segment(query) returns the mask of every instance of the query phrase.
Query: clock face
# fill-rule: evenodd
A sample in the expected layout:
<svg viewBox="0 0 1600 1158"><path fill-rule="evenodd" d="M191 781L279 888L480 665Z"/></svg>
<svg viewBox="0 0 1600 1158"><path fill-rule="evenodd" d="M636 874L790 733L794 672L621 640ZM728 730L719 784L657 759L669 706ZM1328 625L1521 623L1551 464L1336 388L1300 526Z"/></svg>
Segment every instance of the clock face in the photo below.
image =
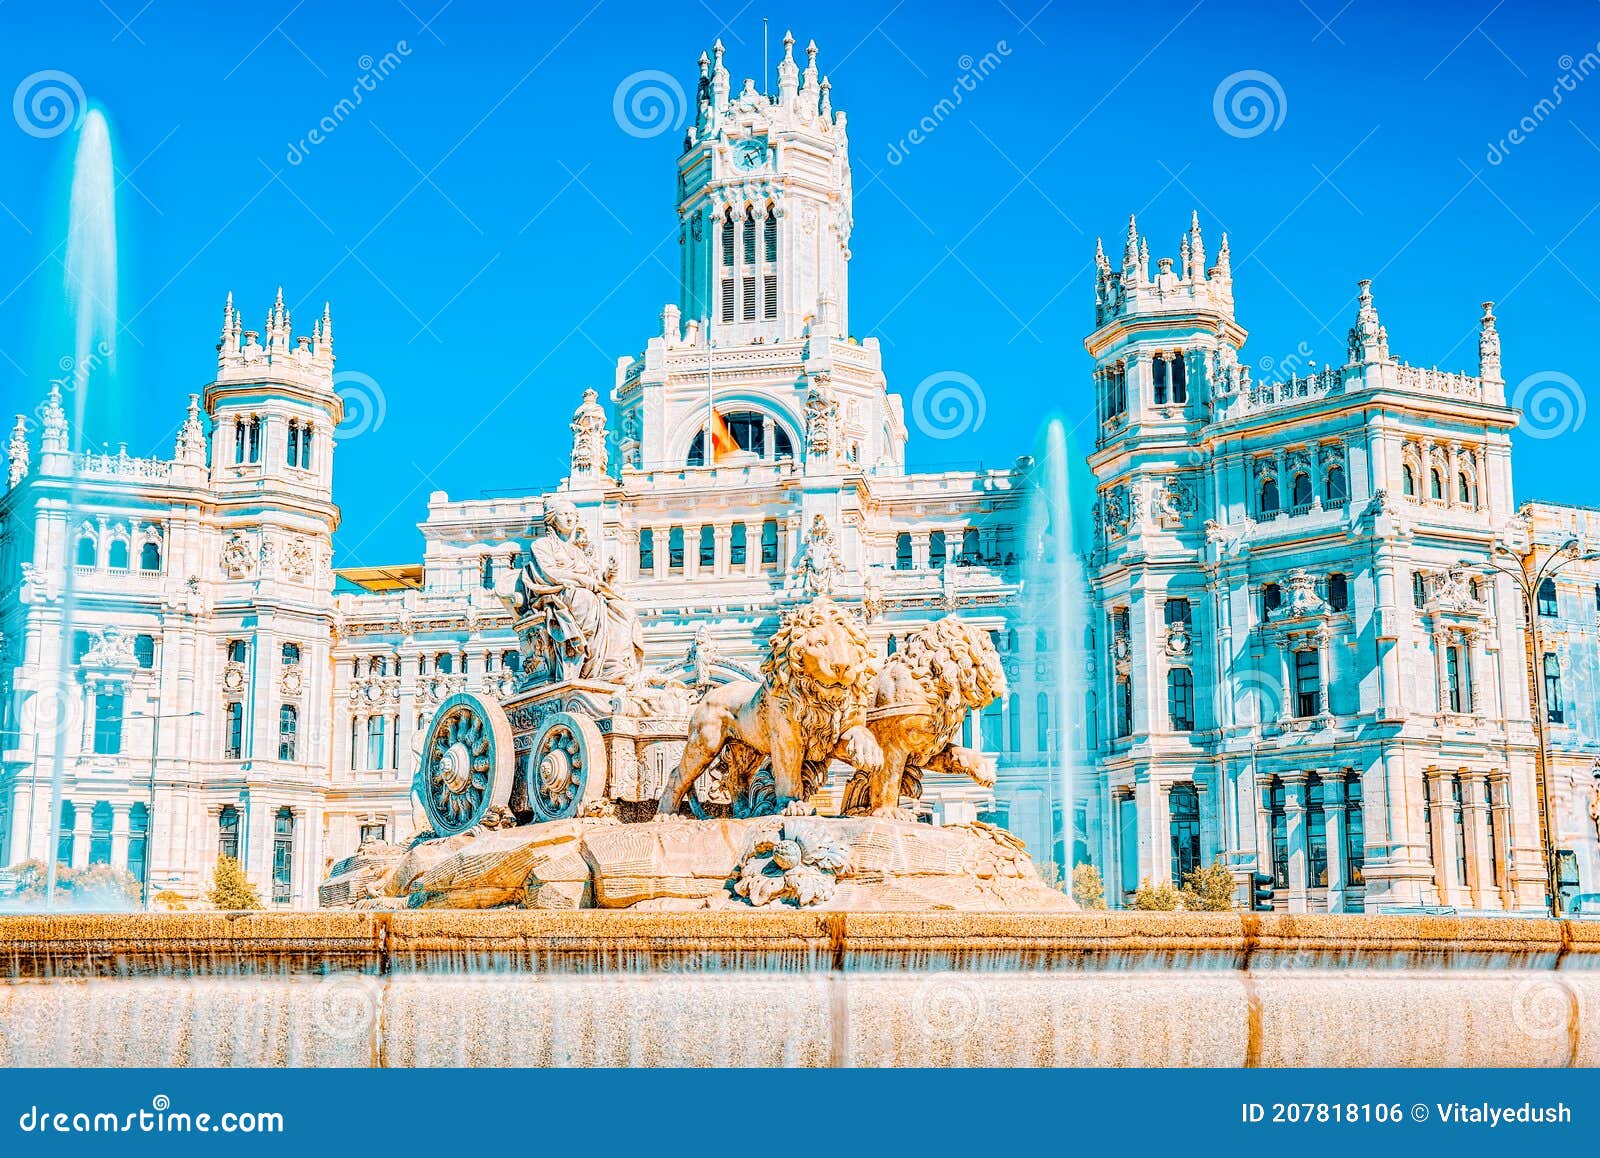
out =
<svg viewBox="0 0 1600 1158"><path fill-rule="evenodd" d="M739 145L734 159L737 166L746 170L756 169L765 163L767 154L767 147L765 141L757 140L745 141Z"/></svg>

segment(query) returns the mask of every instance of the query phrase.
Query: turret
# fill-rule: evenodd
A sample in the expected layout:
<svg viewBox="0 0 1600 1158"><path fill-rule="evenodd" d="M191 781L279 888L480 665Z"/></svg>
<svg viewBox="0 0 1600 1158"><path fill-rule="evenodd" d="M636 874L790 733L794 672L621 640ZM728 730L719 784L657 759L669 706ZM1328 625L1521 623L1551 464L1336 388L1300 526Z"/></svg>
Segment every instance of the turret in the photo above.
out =
<svg viewBox="0 0 1600 1158"><path fill-rule="evenodd" d="M1381 324L1371 291L1371 279L1362 279L1359 283L1357 321L1348 334L1348 362L1352 365L1370 365L1388 361L1387 332Z"/></svg>
<svg viewBox="0 0 1600 1158"><path fill-rule="evenodd" d="M793 54L794 37L791 31L786 33L783 40L784 56L778 67L778 95L779 103L786 107L792 106L797 96L799 72Z"/></svg>

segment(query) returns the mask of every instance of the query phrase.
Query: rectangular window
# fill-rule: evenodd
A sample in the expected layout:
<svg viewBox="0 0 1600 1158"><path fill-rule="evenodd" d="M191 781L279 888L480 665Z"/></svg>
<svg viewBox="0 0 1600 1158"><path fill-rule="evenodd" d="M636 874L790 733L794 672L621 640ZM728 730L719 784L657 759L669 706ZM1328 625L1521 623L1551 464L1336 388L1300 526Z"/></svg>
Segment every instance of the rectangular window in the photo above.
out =
<svg viewBox="0 0 1600 1158"><path fill-rule="evenodd" d="M1139 834L1136 802L1132 796L1124 795L1118 799L1118 821L1121 887L1123 893L1133 893L1139 885L1138 859Z"/></svg>
<svg viewBox="0 0 1600 1158"><path fill-rule="evenodd" d="M237 861L239 857L239 834L240 828L238 811L233 805L225 805L220 809L218 827L218 855Z"/></svg>
<svg viewBox="0 0 1600 1158"><path fill-rule="evenodd" d="M699 533L698 558L699 568L703 571L711 571L715 569L716 563L715 538L715 528L710 525L701 525Z"/></svg>
<svg viewBox="0 0 1600 1158"><path fill-rule="evenodd" d="M370 843L381 843L386 841L386 825L382 823L370 823L360 825L359 836L359 843L364 845Z"/></svg>
<svg viewBox="0 0 1600 1158"><path fill-rule="evenodd" d="M730 277L721 279L720 291L721 295L720 310L721 322L730 323L734 321L734 280Z"/></svg>
<svg viewBox="0 0 1600 1158"><path fill-rule="evenodd" d="M684 534L682 526L674 526L669 531L668 560L669 570L673 572L681 572L684 564Z"/></svg>
<svg viewBox="0 0 1600 1158"><path fill-rule="evenodd" d="M1306 821L1310 888L1326 888L1328 884L1328 858L1326 816L1324 801L1325 787L1320 777L1313 776L1308 780Z"/></svg>
<svg viewBox="0 0 1600 1158"><path fill-rule="evenodd" d="M734 226L731 219L724 219L721 229L721 250L722 264L726 266L732 266L734 262L735 245L734 232Z"/></svg>
<svg viewBox="0 0 1600 1158"><path fill-rule="evenodd" d="M1451 778L1451 803L1456 866L1456 879L1458 884L1464 885L1468 882L1467 863L1467 849L1464 819L1463 797L1461 780L1459 776Z"/></svg>
<svg viewBox="0 0 1600 1158"><path fill-rule="evenodd" d="M124 699L120 693L103 693L95 697L95 714L93 747L95 754L110 755L120 754L122 747L122 734Z"/></svg>
<svg viewBox="0 0 1600 1158"><path fill-rule="evenodd" d="M747 321L755 321L757 314L756 289L756 278L752 276L746 276L741 279L742 303L742 320Z"/></svg>
<svg viewBox="0 0 1600 1158"><path fill-rule="evenodd" d="M301 661L301 650L299 645L295 643L285 643L282 647L281 655L283 666L297 666Z"/></svg>
<svg viewBox="0 0 1600 1158"><path fill-rule="evenodd" d="M1491 780L1486 786L1486 798L1488 807L1485 811L1485 816L1491 862L1491 872L1493 884L1497 887L1502 885L1501 861L1496 829L1495 809L1496 801L1496 784Z"/></svg>
<svg viewBox="0 0 1600 1158"><path fill-rule="evenodd" d="M368 738L367 769L380 770L385 767L387 744L387 717L379 715L370 717L368 721Z"/></svg>
<svg viewBox="0 0 1600 1158"><path fill-rule="evenodd" d="M638 557L638 569L641 574L653 573L654 568L654 540L653 529L645 528L640 531Z"/></svg>
<svg viewBox="0 0 1600 1158"><path fill-rule="evenodd" d="M741 567L746 564L747 554L747 542L746 525L742 522L733 524L730 534L730 566Z"/></svg>
<svg viewBox="0 0 1600 1158"><path fill-rule="evenodd" d="M275 816L274 829L272 899L274 903L286 904L292 899L292 888L295 820L292 811L282 807Z"/></svg>
<svg viewBox="0 0 1600 1158"><path fill-rule="evenodd" d="M242 759L243 747L242 743L244 712L242 703L236 701L228 703L225 713L225 745L224 758L233 760Z"/></svg>
<svg viewBox="0 0 1600 1158"><path fill-rule="evenodd" d="M1294 652L1294 671L1296 714L1298 718L1309 718L1318 715L1321 710L1321 698L1319 652L1316 648Z"/></svg>
<svg viewBox="0 0 1600 1158"><path fill-rule="evenodd" d="M129 836L126 867L129 873L142 887L146 881L149 815L147 804L135 803L130 810L129 821Z"/></svg>
<svg viewBox="0 0 1600 1158"><path fill-rule="evenodd" d="M1194 689L1192 673L1188 669L1174 668L1169 671L1169 713L1170 725L1173 731L1185 732L1194 730Z"/></svg>
<svg viewBox="0 0 1600 1158"><path fill-rule="evenodd" d="M1560 724L1564 722L1559 659L1554 653L1546 653L1543 658L1543 676L1545 705L1548 722Z"/></svg>
<svg viewBox="0 0 1600 1158"><path fill-rule="evenodd" d="M766 320L777 319L777 277L773 274L766 274L763 278L763 315Z"/></svg>
<svg viewBox="0 0 1600 1158"><path fill-rule="evenodd" d="M1459 647L1451 646L1446 649L1447 695L1448 708L1453 713L1460 713L1462 709L1462 678Z"/></svg>
<svg viewBox="0 0 1600 1158"><path fill-rule="evenodd" d="M1126 676L1117 680L1117 736L1122 739L1132 734L1133 695L1131 680Z"/></svg>
<svg viewBox="0 0 1600 1158"><path fill-rule="evenodd" d="M1175 598L1167 600L1164 606L1165 622L1169 625L1181 623L1187 627L1192 623L1192 611L1190 601L1186 598Z"/></svg>
<svg viewBox="0 0 1600 1158"><path fill-rule="evenodd" d="M297 757L298 712L296 706L285 704L280 707L278 759L284 761L294 761Z"/></svg>
<svg viewBox="0 0 1600 1158"><path fill-rule="evenodd" d="M775 263L777 259L777 221L775 213L770 208L764 219L763 229L764 241L764 257L767 264Z"/></svg>
<svg viewBox="0 0 1600 1158"><path fill-rule="evenodd" d="M763 522L761 536L761 561L762 565L776 564L778 560L777 525L775 520L770 519Z"/></svg>
<svg viewBox="0 0 1600 1158"><path fill-rule="evenodd" d="M1191 785L1181 784L1173 787L1168 794L1171 878L1174 885L1182 885L1185 876L1200 867L1201 851L1198 793Z"/></svg>
<svg viewBox="0 0 1600 1158"><path fill-rule="evenodd" d="M1273 889L1278 890L1287 889L1289 885L1289 861L1287 815L1285 804L1285 789L1281 781L1274 781L1269 793L1268 803L1271 831Z"/></svg>
<svg viewBox="0 0 1600 1158"><path fill-rule="evenodd" d="M1345 877L1347 886L1364 885L1364 859L1365 849L1362 798L1362 781L1359 774L1351 774L1345 782Z"/></svg>
<svg viewBox="0 0 1600 1158"><path fill-rule="evenodd" d="M94 805L91 816L91 837L89 855L89 864L110 864L111 858L113 811L111 805L105 801L100 801Z"/></svg>

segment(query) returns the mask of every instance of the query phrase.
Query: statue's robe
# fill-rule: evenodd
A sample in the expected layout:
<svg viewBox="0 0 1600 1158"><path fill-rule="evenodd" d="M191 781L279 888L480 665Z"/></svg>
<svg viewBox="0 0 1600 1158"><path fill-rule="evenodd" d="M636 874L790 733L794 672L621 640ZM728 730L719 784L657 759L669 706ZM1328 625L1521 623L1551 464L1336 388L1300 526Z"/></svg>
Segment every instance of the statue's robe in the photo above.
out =
<svg viewBox="0 0 1600 1158"><path fill-rule="evenodd" d="M626 601L614 593L592 558L579 545L552 534L535 540L518 582L524 613L542 612L556 654L572 657L576 671L566 673L581 678L621 682L637 670L643 649L638 623ZM551 588L558 589L552 595L542 593Z"/></svg>

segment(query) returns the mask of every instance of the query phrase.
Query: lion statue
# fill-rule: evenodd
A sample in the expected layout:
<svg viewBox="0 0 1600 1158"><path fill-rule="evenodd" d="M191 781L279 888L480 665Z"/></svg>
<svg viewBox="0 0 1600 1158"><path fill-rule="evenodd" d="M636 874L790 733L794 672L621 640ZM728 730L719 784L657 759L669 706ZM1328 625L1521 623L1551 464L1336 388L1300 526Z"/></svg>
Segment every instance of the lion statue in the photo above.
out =
<svg viewBox="0 0 1600 1158"><path fill-rule="evenodd" d="M720 760L722 785L732 798L737 815L771 814L814 793L824 780L829 763L836 757L859 769L877 769L882 761L876 741L864 724L877 670L869 640L857 617L823 596L784 615L762 666L762 679L733 681L711 689L691 713L682 761L670 777L658 807L658 816L675 816L697 780ZM770 766L770 785L758 782L757 773Z"/></svg>
<svg viewBox="0 0 1600 1158"><path fill-rule="evenodd" d="M846 788L842 812L847 815L899 816L898 803L902 796L920 798L923 771L963 774L987 788L995 782L991 766L980 754L956 743L967 711L979 711L1006 693L1006 681L1001 661L988 633L949 615L909 635L901 649L891 655L877 679L866 723L881 752L881 765L875 770L859 766Z"/></svg>

